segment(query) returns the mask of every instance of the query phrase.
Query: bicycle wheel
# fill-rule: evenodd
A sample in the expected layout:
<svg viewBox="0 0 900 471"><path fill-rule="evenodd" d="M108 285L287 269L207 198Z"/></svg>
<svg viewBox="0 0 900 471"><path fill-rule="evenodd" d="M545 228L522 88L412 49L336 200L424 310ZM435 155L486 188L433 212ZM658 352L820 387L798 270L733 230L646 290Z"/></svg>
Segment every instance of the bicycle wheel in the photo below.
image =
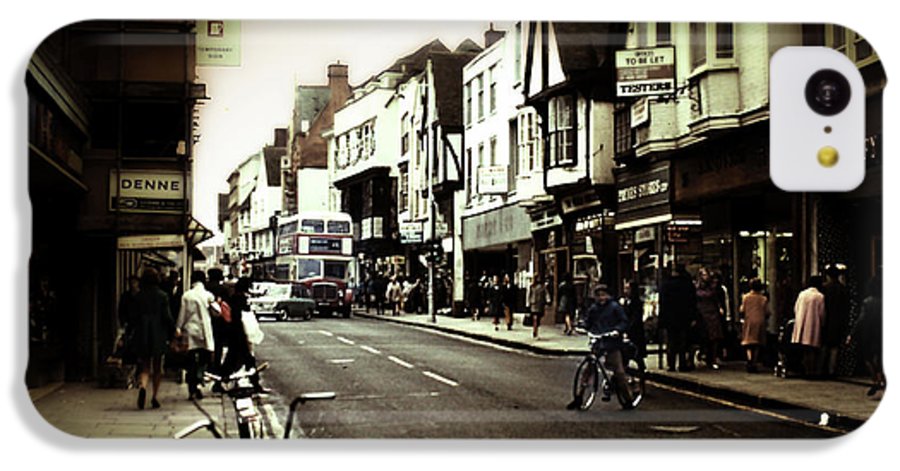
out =
<svg viewBox="0 0 900 471"><path fill-rule="evenodd" d="M643 398L645 391L645 376L644 367L636 359L630 358L625 365L625 380L627 389L627 393L616 388L616 394L619 402L623 409L634 409L639 405Z"/></svg>
<svg viewBox="0 0 900 471"><path fill-rule="evenodd" d="M574 380L573 391L573 396L578 403L579 410L586 410L590 408L596 396L599 384L599 375L597 370L596 359L592 358L585 358L577 368Z"/></svg>

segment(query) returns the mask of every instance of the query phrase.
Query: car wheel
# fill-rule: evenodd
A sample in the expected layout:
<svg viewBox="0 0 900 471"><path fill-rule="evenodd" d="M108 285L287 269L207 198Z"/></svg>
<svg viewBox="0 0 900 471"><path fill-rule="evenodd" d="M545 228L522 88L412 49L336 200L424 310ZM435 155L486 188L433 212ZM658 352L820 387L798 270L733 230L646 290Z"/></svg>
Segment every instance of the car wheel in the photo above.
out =
<svg viewBox="0 0 900 471"><path fill-rule="evenodd" d="M309 321L312 319L313 315L313 311L311 309L307 309L309 310L306 310L303 318L305 321Z"/></svg>
<svg viewBox="0 0 900 471"><path fill-rule="evenodd" d="M287 321L289 318L289 313L287 309L283 308L279 311L278 320L283 321Z"/></svg>

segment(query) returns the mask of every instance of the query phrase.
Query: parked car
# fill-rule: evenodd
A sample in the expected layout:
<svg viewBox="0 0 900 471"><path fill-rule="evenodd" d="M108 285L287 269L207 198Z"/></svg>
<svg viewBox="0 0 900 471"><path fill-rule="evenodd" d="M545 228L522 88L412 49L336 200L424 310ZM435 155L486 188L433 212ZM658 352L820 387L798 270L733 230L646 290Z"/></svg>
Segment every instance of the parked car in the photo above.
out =
<svg viewBox="0 0 900 471"><path fill-rule="evenodd" d="M278 320L299 319L307 320L311 319L316 309L316 303L311 297L309 291L304 285L295 283L255 283L250 291L254 296L249 299L250 309L257 317L270 316L276 317Z"/></svg>

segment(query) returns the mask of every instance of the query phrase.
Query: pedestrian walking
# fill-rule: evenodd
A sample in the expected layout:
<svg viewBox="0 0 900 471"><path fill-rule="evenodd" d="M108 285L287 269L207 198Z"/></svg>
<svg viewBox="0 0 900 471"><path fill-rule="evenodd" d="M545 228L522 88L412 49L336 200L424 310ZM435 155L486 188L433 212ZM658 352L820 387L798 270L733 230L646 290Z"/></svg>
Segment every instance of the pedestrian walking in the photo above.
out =
<svg viewBox="0 0 900 471"><path fill-rule="evenodd" d="M699 313L702 326L702 346L705 351L705 363L708 368L716 370L720 368L719 361L719 348L724 336L723 328L724 308L721 302L720 290L711 275L708 268L700 268L696 288L697 309Z"/></svg>
<svg viewBox="0 0 900 471"><path fill-rule="evenodd" d="M492 278L488 276L487 272L483 270L482 275L478 281L482 306L482 312L479 314L490 315L490 310L489 301L491 289L491 284Z"/></svg>
<svg viewBox="0 0 900 471"><path fill-rule="evenodd" d="M375 277L374 294L374 301L376 308L376 313L379 315L385 315L385 308L387 301L386 294L388 283L387 277L384 274L380 273Z"/></svg>
<svg viewBox="0 0 900 471"><path fill-rule="evenodd" d="M794 306L795 320L791 342L800 345L803 350L803 368L806 376L815 376L819 374L816 367L816 357L822 345L822 330L825 315L824 296L821 292L823 279L819 276L811 276L806 289L800 292Z"/></svg>
<svg viewBox="0 0 900 471"><path fill-rule="evenodd" d="M642 368L645 367L646 347L646 337L643 320L644 316L644 311L643 292L638 282L634 280L626 283L621 304L629 320L629 326L626 332L628 337L635 347L635 358Z"/></svg>
<svg viewBox="0 0 900 471"><path fill-rule="evenodd" d="M245 276L238 279L234 288L234 292L227 301L231 311L231 322L226 324L226 335L228 346L221 368L222 376L229 376L243 367L248 370L256 367L256 361L246 332L244 328L243 315L254 315L249 308L248 295L251 285L251 279ZM262 390L259 381L259 375L255 374L249 378L254 387L258 390Z"/></svg>
<svg viewBox="0 0 900 471"><path fill-rule="evenodd" d="M494 275L488 292L488 297L489 309L492 317L495 330L499 330L500 318L503 314L503 301L504 303L503 289L499 275Z"/></svg>
<svg viewBox="0 0 900 471"><path fill-rule="evenodd" d="M538 339L539 335L539 329L541 320L544 315L545 308L548 301L548 296L546 286L542 279L539 276L535 276L532 282L529 293L529 310L531 318L533 334L533 339Z"/></svg>
<svg viewBox="0 0 900 471"><path fill-rule="evenodd" d="M688 334L691 328L697 325L697 310L696 289L684 265L679 264L670 278L662 285L659 295L659 327L665 330L667 366L668 371L676 371L676 361L678 371L690 371L694 369L694 364L688 348Z"/></svg>
<svg viewBox="0 0 900 471"><path fill-rule="evenodd" d="M769 315L768 299L763 293L763 284L759 278L755 278L750 281L750 292L743 295L739 311L742 316L741 345L746 349L746 372L751 373L758 373L757 365L759 350L766 342L766 326Z"/></svg>
<svg viewBox="0 0 900 471"><path fill-rule="evenodd" d="M576 303L576 295L571 274L567 273L563 275L562 280L558 288L558 297L557 312L564 315L565 323L565 328L564 335L572 335L574 328L572 320Z"/></svg>
<svg viewBox="0 0 900 471"><path fill-rule="evenodd" d="M516 291L516 287L512 282L509 274L505 274L503 280L502 290L504 314L507 330L512 330L514 319L513 315L515 307Z"/></svg>
<svg viewBox="0 0 900 471"><path fill-rule="evenodd" d="M472 321L478 321L480 317L482 300L481 299L481 290L480 285L477 280L476 280L467 273L465 281L465 296L467 308Z"/></svg>
<svg viewBox="0 0 900 471"><path fill-rule="evenodd" d="M227 327L225 319L220 315L214 314L211 319L211 323L213 331L213 338L214 350L210 359L209 366L209 370L214 373L218 374L223 360L223 355L224 349L227 345ZM221 268L211 268L207 270L207 282L205 286L209 292L213 294L217 302L223 302L228 304L227 299L231 297L224 282L224 274Z"/></svg>
<svg viewBox="0 0 900 471"><path fill-rule="evenodd" d="M188 356L189 362L186 380L188 388L188 399L196 398L201 400L203 396L199 388L203 384L205 372L209 364L211 356L215 350L215 344L210 309L220 310L214 295L205 288L206 276L202 271L194 271L191 276L191 288L182 296L179 314L176 322L175 337L184 337L187 341Z"/></svg>
<svg viewBox="0 0 900 471"><path fill-rule="evenodd" d="M162 376L163 357L167 351L174 332L174 321L171 315L169 305L169 298L159 287L160 280L158 271L151 267L147 267L142 272L140 284L140 291L135 295L134 346L138 363L139 387L137 405L139 409L144 409L147 395L147 389L152 379L151 400L151 408L160 408L157 396Z"/></svg>
<svg viewBox="0 0 900 471"><path fill-rule="evenodd" d="M391 310L393 316L399 316L399 307L402 301L402 286L396 276L391 278L386 290L385 295L386 301Z"/></svg>
<svg viewBox="0 0 900 471"><path fill-rule="evenodd" d="M861 312L845 342L848 346L855 341L858 346L860 355L872 377L873 384L867 392L867 396L872 396L879 390L884 390L886 386L886 380L884 375L882 358L883 352L883 341L882 286L880 276L876 276L868 282L866 298L863 300Z"/></svg>
<svg viewBox="0 0 900 471"><path fill-rule="evenodd" d="M823 345L819 368L822 373L831 378L837 374L837 362L840 349L843 345L848 333L850 310L849 294L845 285L840 281L841 269L836 265L828 265L826 269L826 279L822 287L822 293L824 297L825 313L822 341Z"/></svg>

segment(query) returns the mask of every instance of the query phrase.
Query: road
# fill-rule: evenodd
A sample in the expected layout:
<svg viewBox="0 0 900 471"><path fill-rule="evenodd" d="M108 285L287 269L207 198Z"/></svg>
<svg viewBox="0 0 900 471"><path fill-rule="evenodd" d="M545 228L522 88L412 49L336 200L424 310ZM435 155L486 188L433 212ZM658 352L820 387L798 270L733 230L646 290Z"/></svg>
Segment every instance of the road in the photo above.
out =
<svg viewBox="0 0 900 471"><path fill-rule="evenodd" d="M567 411L564 406L571 398L572 376L580 358L544 356L408 326L362 318L336 319L316 319L306 322L261 322L266 340L256 349L259 361L268 361L271 367L263 373L264 384L273 390L264 401L277 433L285 423L290 399L304 392L333 391L338 395L334 401L308 403L297 415L291 436L331 438L803 438L832 437L834 433L804 424L784 420L763 411L751 410L650 383L642 406L633 411L622 411L615 400L607 403L597 401L589 412Z"/></svg>

